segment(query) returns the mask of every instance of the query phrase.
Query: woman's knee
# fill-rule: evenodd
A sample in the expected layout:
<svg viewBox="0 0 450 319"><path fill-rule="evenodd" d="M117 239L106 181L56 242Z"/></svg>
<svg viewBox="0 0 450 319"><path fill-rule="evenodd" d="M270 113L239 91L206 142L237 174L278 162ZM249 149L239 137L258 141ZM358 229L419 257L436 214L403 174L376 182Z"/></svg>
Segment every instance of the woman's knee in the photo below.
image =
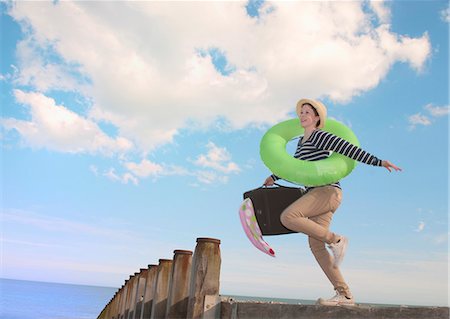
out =
<svg viewBox="0 0 450 319"><path fill-rule="evenodd" d="M280 220L283 226L284 226L289 229L292 224L293 220L300 217L296 216L296 215L294 211L287 209L285 209L280 216Z"/></svg>

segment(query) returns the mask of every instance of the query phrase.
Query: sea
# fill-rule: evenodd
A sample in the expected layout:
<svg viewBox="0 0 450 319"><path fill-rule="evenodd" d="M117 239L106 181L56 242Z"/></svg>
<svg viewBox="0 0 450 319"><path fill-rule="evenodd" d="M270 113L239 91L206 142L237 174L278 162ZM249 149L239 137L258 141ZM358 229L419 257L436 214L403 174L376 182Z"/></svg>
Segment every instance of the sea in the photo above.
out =
<svg viewBox="0 0 450 319"><path fill-rule="evenodd" d="M7 279L0 279L0 319L95 319L111 299L117 290L117 288L54 283L28 281Z"/></svg>

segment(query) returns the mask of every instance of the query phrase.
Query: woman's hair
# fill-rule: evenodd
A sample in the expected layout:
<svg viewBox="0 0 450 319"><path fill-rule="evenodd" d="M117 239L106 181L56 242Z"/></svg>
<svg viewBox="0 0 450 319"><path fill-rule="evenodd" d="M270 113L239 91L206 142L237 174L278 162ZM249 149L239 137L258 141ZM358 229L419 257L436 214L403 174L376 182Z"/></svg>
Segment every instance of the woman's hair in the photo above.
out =
<svg viewBox="0 0 450 319"><path fill-rule="evenodd" d="M305 103L301 106L308 105L312 108L313 111L316 116L319 116L319 119L317 123L316 122L316 126L317 128L320 124L320 117L318 112L314 106L309 103Z"/></svg>

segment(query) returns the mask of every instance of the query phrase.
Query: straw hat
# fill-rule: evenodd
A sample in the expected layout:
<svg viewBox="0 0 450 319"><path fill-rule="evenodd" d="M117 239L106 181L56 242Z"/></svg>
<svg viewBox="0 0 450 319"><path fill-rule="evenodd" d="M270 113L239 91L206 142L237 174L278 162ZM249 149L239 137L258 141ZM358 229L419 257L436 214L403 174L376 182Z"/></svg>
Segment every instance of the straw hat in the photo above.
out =
<svg viewBox="0 0 450 319"><path fill-rule="evenodd" d="M324 104L318 101L310 99L302 99L298 101L296 108L297 115L300 117L301 107L305 104L309 104L313 107L314 107L317 112L319 115L320 119L320 123L318 127L319 128L323 128L325 124L325 122L327 115L327 110Z"/></svg>

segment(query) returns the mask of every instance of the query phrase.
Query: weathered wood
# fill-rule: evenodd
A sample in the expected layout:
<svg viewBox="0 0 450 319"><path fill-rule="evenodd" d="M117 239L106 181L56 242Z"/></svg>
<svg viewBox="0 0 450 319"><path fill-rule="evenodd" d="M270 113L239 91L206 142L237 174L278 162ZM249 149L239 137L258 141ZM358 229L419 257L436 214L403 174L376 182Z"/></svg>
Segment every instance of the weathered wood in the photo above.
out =
<svg viewBox="0 0 450 319"><path fill-rule="evenodd" d="M97 319L107 319L108 317L107 318L107 314L109 307L109 302L103 309L99 315L98 315Z"/></svg>
<svg viewBox="0 0 450 319"><path fill-rule="evenodd" d="M128 284L129 280L130 279L127 279L124 284L123 290L121 303L120 306L119 319L124 319L126 305L127 297L127 293L129 286Z"/></svg>
<svg viewBox="0 0 450 319"><path fill-rule="evenodd" d="M104 318L106 319L111 318L112 314L112 307L113 299L111 299L108 303L104 310Z"/></svg>
<svg viewBox="0 0 450 319"><path fill-rule="evenodd" d="M143 303L145 288L147 276L148 269L140 269L140 270L137 287L136 292L135 305L134 303L133 316L129 318L131 319L140 319Z"/></svg>
<svg viewBox="0 0 450 319"><path fill-rule="evenodd" d="M172 265L172 260L164 259L160 259L159 262L154 290L154 295L152 308L151 319L165 319L166 313L168 292L169 284L169 280L171 275Z"/></svg>
<svg viewBox="0 0 450 319"><path fill-rule="evenodd" d="M134 319L134 313L136 302L137 291L140 273L137 273L137 271L134 275L133 281L130 293L129 310L129 311L128 315L126 319Z"/></svg>
<svg viewBox="0 0 450 319"><path fill-rule="evenodd" d="M130 276L129 280L127 284L126 299L125 306L123 314L123 319L128 319L129 311L130 311L131 301L133 294L133 288L135 279L135 275L130 275Z"/></svg>
<svg viewBox="0 0 450 319"><path fill-rule="evenodd" d="M118 306L120 298L120 289L117 290L112 300L110 313L108 319L119 319L117 318L118 312Z"/></svg>
<svg viewBox="0 0 450 319"><path fill-rule="evenodd" d="M111 319L118 319L119 317L119 310L120 304L121 292L122 288L119 288L116 292L113 298L112 310L111 313Z"/></svg>
<svg viewBox="0 0 450 319"><path fill-rule="evenodd" d="M219 296L221 256L220 253L220 240L211 238L197 238L197 244L195 250L192 264L191 279L189 295L187 319L202 318L205 310L205 296Z"/></svg>
<svg viewBox="0 0 450 319"><path fill-rule="evenodd" d="M219 319L220 317L221 305L221 299L219 295L206 295L204 299L204 312L202 318L203 319Z"/></svg>
<svg viewBox="0 0 450 319"><path fill-rule="evenodd" d="M113 317L114 315L113 310L115 303L115 297L117 293L116 291L116 294L113 296L108 304L108 306L106 318L108 318L108 319Z"/></svg>
<svg viewBox="0 0 450 319"><path fill-rule="evenodd" d="M147 277L146 282L144 296L143 306L140 319L149 319L151 318L151 314L153 302L154 292L154 287L155 285L158 266L151 264L153 265L148 265Z"/></svg>
<svg viewBox="0 0 450 319"><path fill-rule="evenodd" d="M130 276L104 308L98 318L103 319L155 319L202 318L217 318L218 301L221 257L219 248L220 240L209 238L197 238L197 244L193 258L193 251L179 250L174 250L174 260L160 259L158 265L149 265L147 269L141 269L139 273Z"/></svg>
<svg viewBox="0 0 450 319"><path fill-rule="evenodd" d="M124 296L124 289L125 285L121 285L123 286L119 289L118 295L118 298L116 308L116 314L114 319L120 319L121 315L121 307L123 302Z"/></svg>
<svg viewBox="0 0 450 319"><path fill-rule="evenodd" d="M166 318L171 319L186 318L187 314L188 301L189 297L189 287L191 274L192 258L193 252L186 250L175 250L173 260L171 276L169 284L169 291L167 303Z"/></svg>

